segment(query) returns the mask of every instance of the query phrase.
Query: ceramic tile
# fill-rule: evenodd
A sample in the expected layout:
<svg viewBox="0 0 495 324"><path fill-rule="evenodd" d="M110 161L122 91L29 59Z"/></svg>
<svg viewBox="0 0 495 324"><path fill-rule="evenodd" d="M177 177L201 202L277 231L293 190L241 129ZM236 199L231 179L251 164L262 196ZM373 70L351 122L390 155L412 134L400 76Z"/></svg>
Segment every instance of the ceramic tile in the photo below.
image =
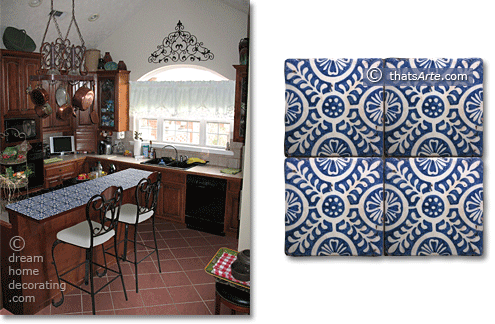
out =
<svg viewBox="0 0 495 324"><path fill-rule="evenodd" d="M149 176L152 172L130 168L119 172L72 186L53 191L7 205L6 209L12 210L37 220L42 220L61 213L86 204L90 198L102 192L107 188L111 186L122 186L124 190L134 187L140 180Z"/></svg>
<svg viewBox="0 0 495 324"><path fill-rule="evenodd" d="M482 255L483 223L483 164L481 158L415 158L403 159L387 158L385 169L386 206L385 223L385 255Z"/></svg>
<svg viewBox="0 0 495 324"><path fill-rule="evenodd" d="M434 86L386 86L385 99L385 155L395 157L482 157L483 135L483 63L481 59L474 58L466 59L459 59L385 59L385 68L468 68L472 71L470 75L474 83L467 86L448 86L443 82L439 82Z"/></svg>
<svg viewBox="0 0 495 324"><path fill-rule="evenodd" d="M285 199L286 203L285 226L285 250L287 255L296 256L322 256L326 255L365 256L377 256L382 254L383 246L383 225L382 221L383 207L382 199L383 195L383 163L381 158L285 158Z"/></svg>
<svg viewBox="0 0 495 324"><path fill-rule="evenodd" d="M363 86L363 75L365 70L372 67L381 67L382 59L368 59L288 59L285 63L285 78L286 86L285 95L286 103L285 126L285 155L295 157L317 157L321 156L342 157L364 157L381 156L383 151L383 107L382 103L383 91L383 86Z"/></svg>

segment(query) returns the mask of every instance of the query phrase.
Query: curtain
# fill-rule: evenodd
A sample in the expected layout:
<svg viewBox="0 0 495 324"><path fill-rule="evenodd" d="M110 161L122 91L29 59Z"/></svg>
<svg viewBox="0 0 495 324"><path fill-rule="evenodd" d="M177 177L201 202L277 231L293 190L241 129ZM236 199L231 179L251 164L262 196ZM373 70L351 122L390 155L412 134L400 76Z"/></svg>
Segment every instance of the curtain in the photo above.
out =
<svg viewBox="0 0 495 324"><path fill-rule="evenodd" d="M201 118L208 117L225 119L234 117L235 86L235 81L160 81L130 82L130 116L136 118L151 117L170 117Z"/></svg>

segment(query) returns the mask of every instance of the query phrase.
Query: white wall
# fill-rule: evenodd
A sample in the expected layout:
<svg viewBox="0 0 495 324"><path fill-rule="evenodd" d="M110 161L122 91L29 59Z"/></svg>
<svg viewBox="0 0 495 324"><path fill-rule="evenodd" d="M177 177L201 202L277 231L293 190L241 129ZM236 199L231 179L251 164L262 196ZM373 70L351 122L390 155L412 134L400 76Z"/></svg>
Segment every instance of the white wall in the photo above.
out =
<svg viewBox="0 0 495 324"><path fill-rule="evenodd" d="M131 73L131 80L136 80L148 72L165 65L178 64L183 64L188 62L168 63L148 63L148 58L157 48L168 34L174 32L179 19L184 26L184 30L197 37L200 42L214 54L214 60L190 63L203 66L216 71L231 80L235 80L235 69L231 66L239 63L238 44L241 39L247 37L247 14L232 8L217 0L149 0L144 8L130 19L124 26L115 32L97 47L103 54L108 50L114 61L124 60Z"/></svg>

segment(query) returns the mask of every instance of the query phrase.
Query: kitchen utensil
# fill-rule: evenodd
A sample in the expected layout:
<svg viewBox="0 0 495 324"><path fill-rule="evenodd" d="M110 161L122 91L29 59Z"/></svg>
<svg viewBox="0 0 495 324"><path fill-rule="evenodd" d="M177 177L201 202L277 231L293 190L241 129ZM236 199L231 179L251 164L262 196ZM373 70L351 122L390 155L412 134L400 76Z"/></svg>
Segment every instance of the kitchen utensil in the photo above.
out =
<svg viewBox="0 0 495 324"><path fill-rule="evenodd" d="M31 99L34 104L38 106L44 106L49 100L49 95L47 91L40 86L42 85L38 85L38 87L31 91L30 96Z"/></svg>
<svg viewBox="0 0 495 324"><path fill-rule="evenodd" d="M45 103L44 105L39 105L35 106L35 111L38 116L42 118L45 118L52 114L53 111L52 108L49 103Z"/></svg>
<svg viewBox="0 0 495 324"><path fill-rule="evenodd" d="M98 113L92 108L91 107L90 119L93 124L98 124L99 120L98 117Z"/></svg>
<svg viewBox="0 0 495 324"><path fill-rule="evenodd" d="M72 102L73 106L78 108L84 111L91 107L93 103L94 99L94 92L86 86L83 86L78 89L74 95Z"/></svg>
<svg viewBox="0 0 495 324"><path fill-rule="evenodd" d="M73 108L67 104L65 104L57 108L56 114L57 118L61 119L62 120L68 120L73 112Z"/></svg>
<svg viewBox="0 0 495 324"><path fill-rule="evenodd" d="M66 104L68 101L68 95L65 86L61 85L57 88L55 95L58 106L62 106Z"/></svg>

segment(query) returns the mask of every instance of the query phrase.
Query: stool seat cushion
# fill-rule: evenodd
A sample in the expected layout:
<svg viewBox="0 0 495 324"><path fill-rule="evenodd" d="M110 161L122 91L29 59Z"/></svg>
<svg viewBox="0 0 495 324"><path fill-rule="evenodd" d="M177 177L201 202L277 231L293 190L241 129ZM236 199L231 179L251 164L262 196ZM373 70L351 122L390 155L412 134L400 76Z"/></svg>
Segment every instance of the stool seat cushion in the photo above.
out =
<svg viewBox="0 0 495 324"><path fill-rule="evenodd" d="M137 210L137 205L133 204L125 204L121 206L119 218L119 222L125 223L128 224L136 224ZM139 223L141 223L149 219L153 214L153 210L147 212L140 215L139 216Z"/></svg>
<svg viewBox="0 0 495 324"><path fill-rule="evenodd" d="M84 248L90 248L91 240L91 236L90 229L89 225L87 221L84 221L71 227L65 229L57 233L57 239L58 239L67 243ZM114 236L115 232L113 229L99 236L94 237L93 246L97 246L104 243ZM93 230L101 228L101 224L94 221L92 221Z"/></svg>
<svg viewBox="0 0 495 324"><path fill-rule="evenodd" d="M216 285L216 292L224 299L238 306L245 307L250 307L250 293L240 289L223 283L217 282Z"/></svg>

